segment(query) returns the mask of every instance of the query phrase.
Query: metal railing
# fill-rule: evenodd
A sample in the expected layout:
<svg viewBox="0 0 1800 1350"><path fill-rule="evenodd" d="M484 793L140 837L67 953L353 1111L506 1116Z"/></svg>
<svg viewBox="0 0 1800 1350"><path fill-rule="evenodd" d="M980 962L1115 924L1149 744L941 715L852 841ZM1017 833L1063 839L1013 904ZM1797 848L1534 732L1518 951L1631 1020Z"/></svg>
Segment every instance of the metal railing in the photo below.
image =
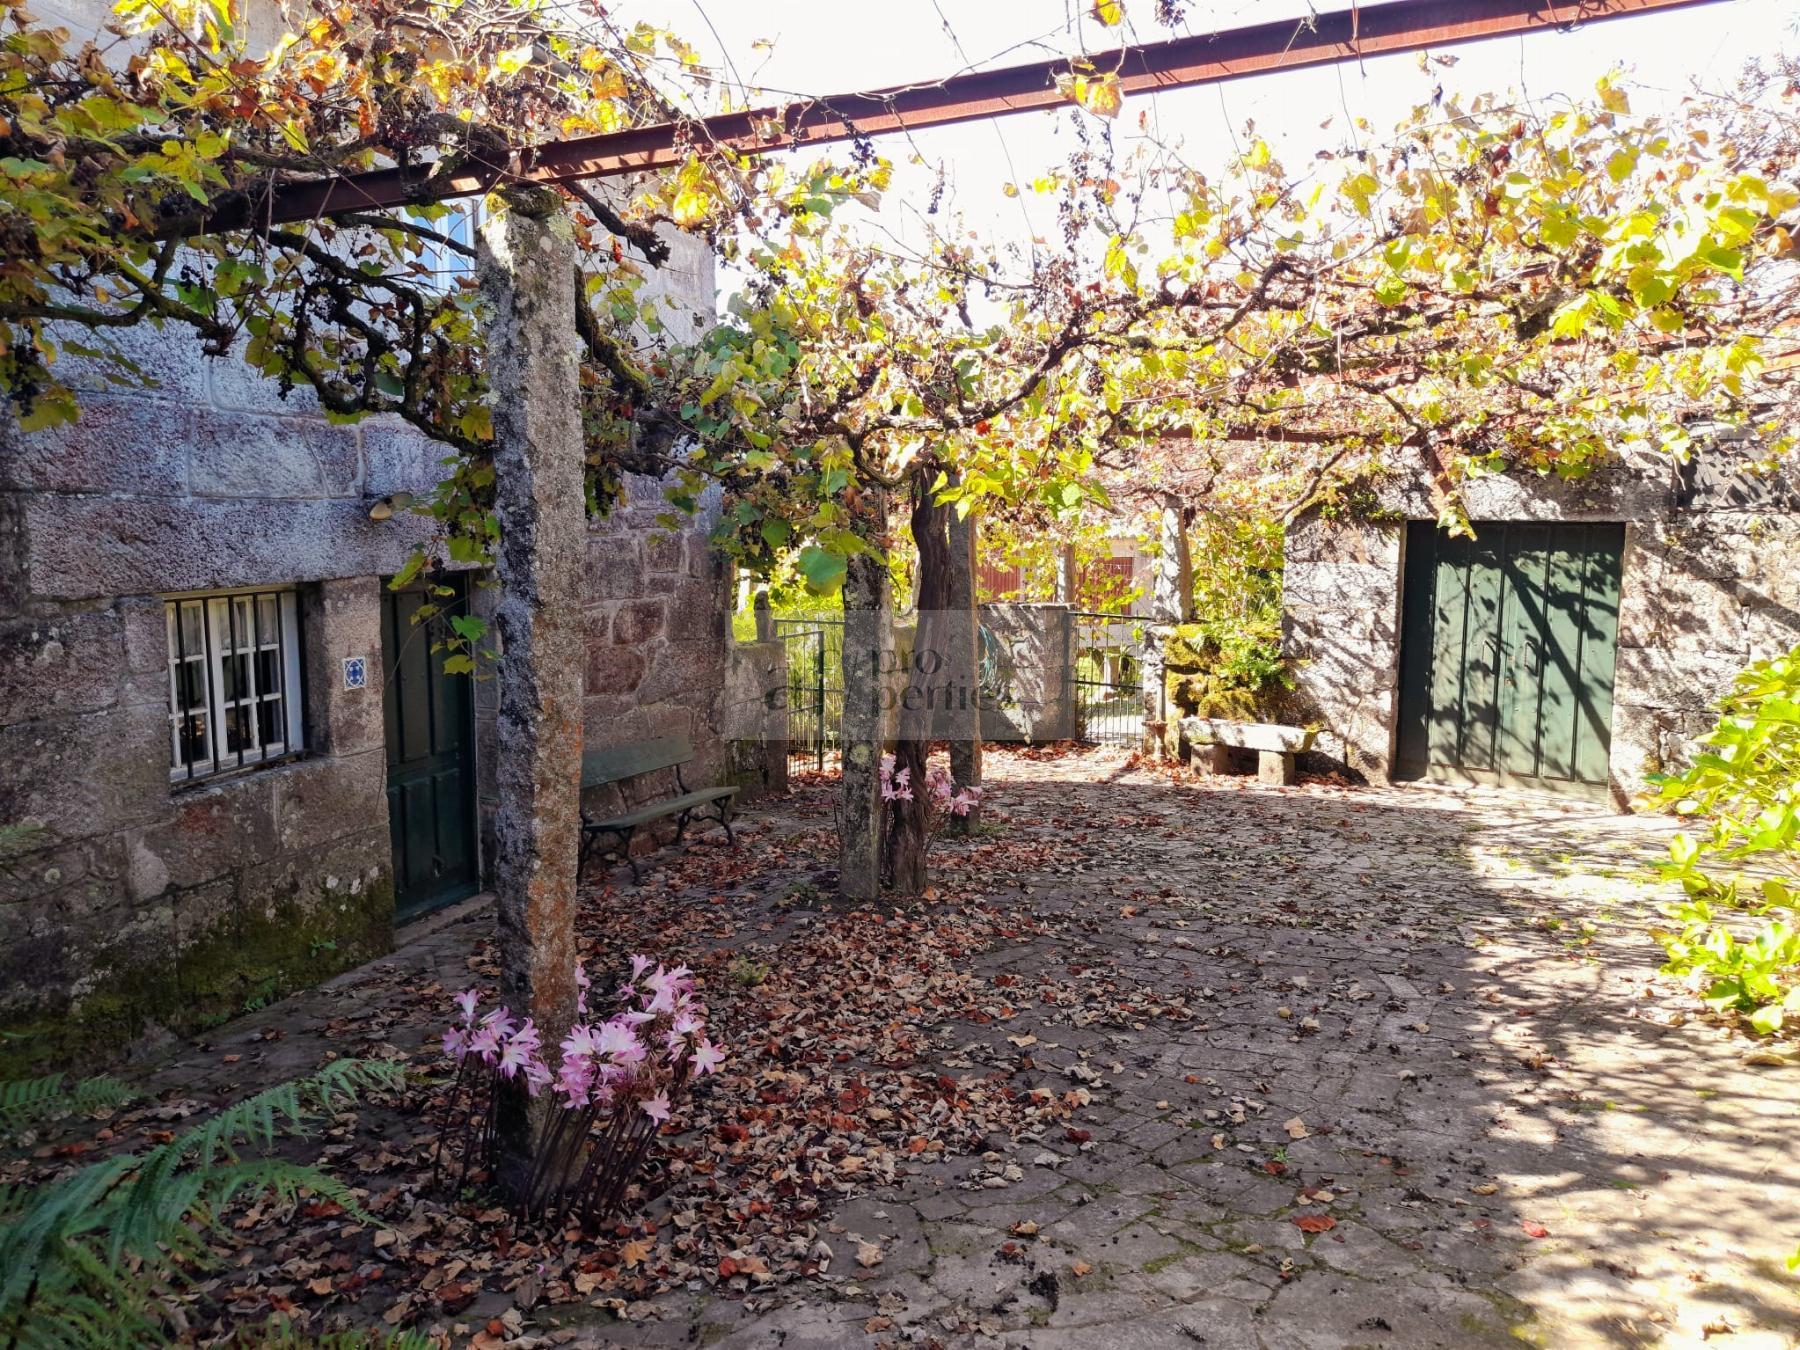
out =
<svg viewBox="0 0 1800 1350"><path fill-rule="evenodd" d="M1073 697L1076 737L1089 743L1128 746L1140 745L1144 733L1143 658L1147 643L1160 640L1159 625L1143 617L1117 613L1070 611L1067 649L1068 677Z"/></svg>
<svg viewBox="0 0 1800 1350"><path fill-rule="evenodd" d="M838 751L843 707L843 649L844 627L842 618L811 616L774 620L775 637L784 643L787 668L788 747L790 766L823 770L828 752Z"/></svg>

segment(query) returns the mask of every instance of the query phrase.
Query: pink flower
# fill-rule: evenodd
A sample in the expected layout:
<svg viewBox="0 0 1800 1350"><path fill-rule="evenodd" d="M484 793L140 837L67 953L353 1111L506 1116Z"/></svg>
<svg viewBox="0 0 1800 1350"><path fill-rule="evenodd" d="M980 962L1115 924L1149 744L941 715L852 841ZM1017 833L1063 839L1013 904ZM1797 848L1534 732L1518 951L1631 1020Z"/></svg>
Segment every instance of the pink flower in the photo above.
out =
<svg viewBox="0 0 1800 1350"><path fill-rule="evenodd" d="M687 1037L704 1030L704 1019L689 1009L678 1008L671 1029L673 1034L678 1037Z"/></svg>
<svg viewBox="0 0 1800 1350"><path fill-rule="evenodd" d="M646 1099L639 1104L646 1115L659 1124L667 1122L670 1118L670 1106L666 1092L660 1092L654 1096Z"/></svg>
<svg viewBox="0 0 1800 1350"><path fill-rule="evenodd" d="M469 1052L469 1039L467 1031L460 1027L452 1027L443 1032L443 1052L448 1057L459 1061Z"/></svg>
<svg viewBox="0 0 1800 1350"><path fill-rule="evenodd" d="M574 972L575 983L578 989L577 1009L579 1013L586 1014L588 1010L587 1005L587 994L591 984L590 979L581 963L577 962Z"/></svg>
<svg viewBox="0 0 1800 1350"><path fill-rule="evenodd" d="M570 1108L577 1109L587 1104L595 1076L593 1061L583 1058L564 1058L555 1089L565 1097Z"/></svg>
<svg viewBox="0 0 1800 1350"><path fill-rule="evenodd" d="M651 1012L664 1012L673 1010L677 998L683 994L688 984L690 972L686 966L679 966L670 971L659 964L644 982L644 988L652 996L646 1006Z"/></svg>
<svg viewBox="0 0 1800 1350"><path fill-rule="evenodd" d="M625 1065L634 1064L645 1058L645 1049L632 1026L623 1019L616 1019L605 1024L600 1028L595 1051L616 1064Z"/></svg>
<svg viewBox="0 0 1800 1350"><path fill-rule="evenodd" d="M509 1011L504 1007L499 1007L484 1016L481 1020L481 1025L485 1028L492 1028L498 1036L503 1038L511 1036L516 1029L516 1025Z"/></svg>
<svg viewBox="0 0 1800 1350"><path fill-rule="evenodd" d="M715 1046L708 1040L703 1038L692 1053L690 1064L695 1074L701 1076L716 1072L726 1057L722 1048Z"/></svg>
<svg viewBox="0 0 1800 1350"><path fill-rule="evenodd" d="M492 1065L499 1050L500 1034L493 1026L483 1026L471 1035L468 1042L469 1051L479 1055L485 1063Z"/></svg>
<svg viewBox="0 0 1800 1350"><path fill-rule="evenodd" d="M569 1036L561 1044L565 1065L572 1059L587 1059L599 1053L597 1041L592 1027L584 1024L578 1024L571 1027Z"/></svg>
<svg viewBox="0 0 1800 1350"><path fill-rule="evenodd" d="M477 992L471 988L456 995L455 1000L462 1012L462 1018L464 1025L472 1025L478 1000Z"/></svg>
<svg viewBox="0 0 1800 1350"><path fill-rule="evenodd" d="M949 800L948 807L952 814L959 816L966 816L979 800L978 790L971 788L965 788Z"/></svg>
<svg viewBox="0 0 1800 1350"><path fill-rule="evenodd" d="M542 1059L534 1057L526 1062L523 1069L529 1096L534 1097L538 1096L543 1087L552 1082L552 1076Z"/></svg>

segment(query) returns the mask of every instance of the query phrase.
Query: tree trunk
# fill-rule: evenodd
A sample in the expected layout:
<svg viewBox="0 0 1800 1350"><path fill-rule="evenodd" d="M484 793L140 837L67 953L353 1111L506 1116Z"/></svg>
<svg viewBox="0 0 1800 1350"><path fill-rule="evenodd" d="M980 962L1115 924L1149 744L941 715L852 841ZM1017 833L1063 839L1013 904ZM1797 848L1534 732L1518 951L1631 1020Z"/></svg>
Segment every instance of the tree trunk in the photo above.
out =
<svg viewBox="0 0 1800 1350"><path fill-rule="evenodd" d="M508 194L508 208L481 227L479 281L492 314L487 339L488 378L493 392L495 508L501 530L496 569L500 591L495 616L500 645L494 872L502 999L518 1017L533 1018L547 1047L559 1043L575 1013L575 923L583 714L582 567L585 559L584 448L578 408L573 291L567 281L576 265L572 231L550 190L522 189ZM546 1113L527 1098L521 1082L514 1079L499 1115L501 1190L519 1199Z"/></svg>
<svg viewBox="0 0 1800 1350"><path fill-rule="evenodd" d="M879 782L879 765L884 739L884 691L893 656L891 588L886 557L858 553L847 560L842 596L844 619L842 667L844 689L841 731L842 767L839 819L840 850L839 891L846 898L878 900L881 889L882 803ZM885 534L886 494L873 490L864 496L862 531L871 540Z"/></svg>
<svg viewBox="0 0 1800 1350"><path fill-rule="evenodd" d="M951 772L958 788L981 785L983 768L980 698L980 624L976 585L976 554L979 520L974 514L962 515L953 507L948 512L948 570L942 639L946 668L942 682L950 702L942 729L950 745ZM978 805L962 816L952 816L949 827L953 834L967 836L979 825Z"/></svg>
<svg viewBox="0 0 1800 1350"><path fill-rule="evenodd" d="M943 703L943 612L947 607L950 564L949 508L934 504L927 472L915 476L910 521L918 558L915 589L916 635L900 701L895 776L906 770L913 800L893 802L888 813L886 858L889 882L900 895L921 895L927 882L927 828L930 803L925 784L928 753L939 706Z"/></svg>

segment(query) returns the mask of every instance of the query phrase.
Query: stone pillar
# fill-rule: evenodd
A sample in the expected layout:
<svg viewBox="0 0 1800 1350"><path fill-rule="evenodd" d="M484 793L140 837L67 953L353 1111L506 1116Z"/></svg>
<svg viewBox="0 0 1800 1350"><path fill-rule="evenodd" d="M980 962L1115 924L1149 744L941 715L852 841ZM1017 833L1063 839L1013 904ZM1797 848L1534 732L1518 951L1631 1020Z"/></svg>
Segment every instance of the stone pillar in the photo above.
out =
<svg viewBox="0 0 1800 1350"><path fill-rule="evenodd" d="M842 664L844 686L841 741L843 749L840 810L840 893L848 898L875 899L881 894L883 814L878 765L883 751L887 678L893 664L892 595L886 558L869 554L858 554L848 558L842 596L845 623ZM872 490L864 500L871 519L864 526L871 534L885 533L886 493Z"/></svg>
<svg viewBox="0 0 1800 1350"><path fill-rule="evenodd" d="M965 516L952 505L948 518L949 562L946 611L938 631L941 636L946 666L943 683L950 703L939 729L949 742L952 776L959 788L982 783L982 730L979 704L980 686L979 614L976 589L978 518L972 513ZM979 806L964 816L951 817L950 833L967 836L979 825Z"/></svg>
<svg viewBox="0 0 1800 1350"><path fill-rule="evenodd" d="M1189 621L1193 615L1193 583L1191 559L1181 500L1174 492L1164 492L1158 512L1158 550L1154 560L1147 631L1141 657L1143 713L1143 752L1150 755L1174 755L1173 718L1165 725L1165 668L1162 641L1166 626Z"/></svg>
<svg viewBox="0 0 1800 1350"><path fill-rule="evenodd" d="M502 1000L519 1016L533 1018L547 1047L558 1045L575 1013L575 923L583 714L583 626L581 580L586 547L583 440L579 409L574 302L575 253L572 230L554 191L521 188L507 194L507 209L482 223L477 274L490 314L485 353L493 401L495 508L500 528L495 619L500 641L494 872ZM523 1189L534 1133L543 1120L519 1084L502 1104L500 1186L514 1197Z"/></svg>
<svg viewBox="0 0 1800 1350"><path fill-rule="evenodd" d="M766 586L757 588L754 597L754 614L756 638L757 642L770 642L776 639L772 610Z"/></svg>
<svg viewBox="0 0 1800 1350"><path fill-rule="evenodd" d="M1073 544L1064 544L1058 551L1055 584L1055 599L1073 609L1079 608L1079 575L1075 548Z"/></svg>

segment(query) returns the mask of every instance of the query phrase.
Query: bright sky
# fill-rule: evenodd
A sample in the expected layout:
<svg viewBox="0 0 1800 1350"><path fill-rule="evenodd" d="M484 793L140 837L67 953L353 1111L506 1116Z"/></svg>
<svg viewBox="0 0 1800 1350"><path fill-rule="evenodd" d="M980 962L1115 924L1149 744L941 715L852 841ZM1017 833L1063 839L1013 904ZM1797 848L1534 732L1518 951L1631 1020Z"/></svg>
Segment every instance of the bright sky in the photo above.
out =
<svg viewBox="0 0 1800 1350"><path fill-rule="evenodd" d="M1115 126L1122 146L1136 135L1140 111L1147 111L1151 130L1183 144L1187 160L1204 169L1224 162L1249 121L1292 169L1320 150L1347 149L1354 117L1364 117L1381 137L1415 104L1428 100L1440 82L1449 96L1520 89L1533 98L1591 91L1596 78L1620 64L1671 104L1695 86L1723 88L1750 57L1800 45L1800 5L1794 0L1722 0L1714 4L1593 24L1577 30L1448 47L1458 64L1424 74L1415 53L1158 94L1129 96ZM940 78L963 69L1029 61L1118 45L1120 30L1101 30L1090 17L1087 0L662 0L616 0L614 18L628 24L643 19L671 27L713 63L727 55L737 78L770 90L818 95ZM936 129L911 139L887 136L876 143L896 164L896 179L879 227L915 241L940 161L950 182L937 222L955 210L986 237L1024 243L1050 223L1042 207L1034 223L1030 201L1003 193L1007 181L1026 181L1063 161L1073 144L1070 122L1088 115L1069 109ZM1306 0L1198 0L1186 6L1188 31L1204 32L1305 14ZM1153 41L1175 35L1151 19L1152 0L1125 0L1128 40ZM1315 0L1319 11L1347 7L1349 0ZM931 163L930 169L904 163L914 151Z"/></svg>

